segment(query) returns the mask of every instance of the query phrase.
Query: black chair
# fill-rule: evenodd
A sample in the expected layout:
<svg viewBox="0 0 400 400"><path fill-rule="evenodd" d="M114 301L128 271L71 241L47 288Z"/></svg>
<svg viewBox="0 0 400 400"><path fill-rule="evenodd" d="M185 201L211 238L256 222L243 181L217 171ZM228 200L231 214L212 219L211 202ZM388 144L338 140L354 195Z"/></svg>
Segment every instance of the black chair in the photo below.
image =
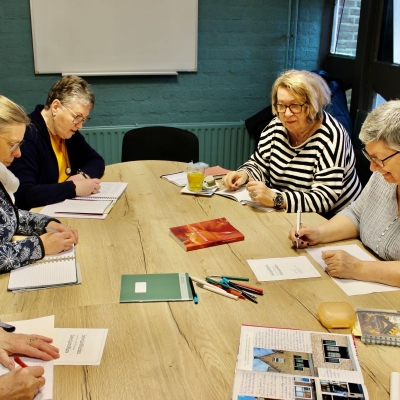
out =
<svg viewBox="0 0 400 400"><path fill-rule="evenodd" d="M197 136L192 132L179 128L163 126L150 126L130 130L124 134L122 146L122 153L121 162L140 160L163 160L187 162L191 161L195 162L199 162L199 142Z"/></svg>

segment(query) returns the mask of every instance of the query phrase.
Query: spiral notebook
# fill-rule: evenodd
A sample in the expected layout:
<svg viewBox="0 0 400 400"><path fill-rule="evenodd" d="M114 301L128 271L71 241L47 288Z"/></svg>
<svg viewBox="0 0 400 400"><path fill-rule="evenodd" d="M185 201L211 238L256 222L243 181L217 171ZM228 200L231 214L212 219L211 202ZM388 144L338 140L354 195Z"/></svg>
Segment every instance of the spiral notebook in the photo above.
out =
<svg viewBox="0 0 400 400"><path fill-rule="evenodd" d="M9 291L29 290L49 287L70 285L78 283L78 272L75 255L74 245L72 248L62 253L46 257L34 263L11 271L8 286Z"/></svg>
<svg viewBox="0 0 400 400"><path fill-rule="evenodd" d="M92 200L112 200L117 201L121 196L124 192L128 184L129 183L123 182L101 182L101 187L98 193L92 194L88 196L82 197L75 197L75 199Z"/></svg>
<svg viewBox="0 0 400 400"><path fill-rule="evenodd" d="M361 333L361 341L368 344L380 344L385 345L400 346L400 312L393 310L366 309L360 308L356 308L357 319Z"/></svg>

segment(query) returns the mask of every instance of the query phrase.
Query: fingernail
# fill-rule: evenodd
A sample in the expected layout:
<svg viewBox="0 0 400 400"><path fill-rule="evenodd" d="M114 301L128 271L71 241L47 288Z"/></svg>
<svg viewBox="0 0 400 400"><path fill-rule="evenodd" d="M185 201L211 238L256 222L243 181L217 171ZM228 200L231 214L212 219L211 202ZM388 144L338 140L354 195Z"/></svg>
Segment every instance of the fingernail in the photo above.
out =
<svg viewBox="0 0 400 400"><path fill-rule="evenodd" d="M297 233L295 233L295 237L299 238L297 237L299 237L299 234Z"/></svg>

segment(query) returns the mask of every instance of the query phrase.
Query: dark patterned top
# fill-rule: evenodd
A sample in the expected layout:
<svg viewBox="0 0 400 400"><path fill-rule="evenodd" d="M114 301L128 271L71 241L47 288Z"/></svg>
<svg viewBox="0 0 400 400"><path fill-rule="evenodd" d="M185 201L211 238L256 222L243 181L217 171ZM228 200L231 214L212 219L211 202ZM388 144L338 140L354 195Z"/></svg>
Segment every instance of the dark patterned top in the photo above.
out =
<svg viewBox="0 0 400 400"><path fill-rule="evenodd" d="M43 258L45 254L43 245L39 235L45 233L45 228L50 221L54 221L55 219L47 216L17 209L13 204L9 196L2 183L0 181L0 273L4 273L34 262ZM19 241L11 242L13 235L22 235L27 237Z"/></svg>

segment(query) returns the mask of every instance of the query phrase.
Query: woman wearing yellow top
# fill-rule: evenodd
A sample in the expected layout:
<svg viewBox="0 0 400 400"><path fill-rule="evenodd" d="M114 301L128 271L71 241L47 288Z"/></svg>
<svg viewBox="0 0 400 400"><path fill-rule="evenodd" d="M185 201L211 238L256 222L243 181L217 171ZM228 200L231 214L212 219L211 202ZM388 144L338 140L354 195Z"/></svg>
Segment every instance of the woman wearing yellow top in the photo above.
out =
<svg viewBox="0 0 400 400"><path fill-rule="evenodd" d="M95 98L87 82L78 76L65 76L55 83L49 92L45 105L38 105L34 111L29 115L32 123L27 128L25 134L24 151L22 156L14 161L10 169L20 179L20 186L15 195L18 207L25 209L56 203L77 196L86 196L100 189L100 177L104 174L105 164L103 158L88 144L79 130L89 118L89 113L93 109Z"/></svg>

